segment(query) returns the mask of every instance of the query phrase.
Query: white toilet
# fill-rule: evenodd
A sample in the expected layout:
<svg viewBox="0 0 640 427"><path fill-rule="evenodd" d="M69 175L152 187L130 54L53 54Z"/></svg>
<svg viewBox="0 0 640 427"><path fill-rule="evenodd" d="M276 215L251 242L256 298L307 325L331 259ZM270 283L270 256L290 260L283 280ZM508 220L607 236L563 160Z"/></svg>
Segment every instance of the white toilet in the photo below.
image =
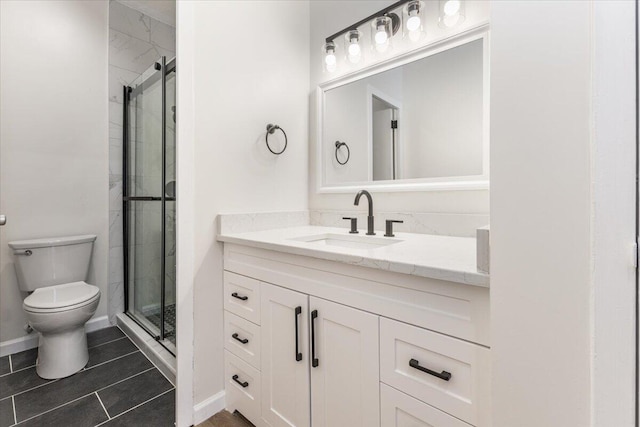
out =
<svg viewBox="0 0 640 427"><path fill-rule="evenodd" d="M88 361L88 353L85 324L95 314L100 298L100 292L98 287L86 283L92 252L95 235L75 236L10 242L9 246L13 251L17 276L20 289L31 294L25 298L23 305L29 323L34 330L40 333L37 365L36 369L39 376L48 379L55 379L70 376L83 368Z"/></svg>

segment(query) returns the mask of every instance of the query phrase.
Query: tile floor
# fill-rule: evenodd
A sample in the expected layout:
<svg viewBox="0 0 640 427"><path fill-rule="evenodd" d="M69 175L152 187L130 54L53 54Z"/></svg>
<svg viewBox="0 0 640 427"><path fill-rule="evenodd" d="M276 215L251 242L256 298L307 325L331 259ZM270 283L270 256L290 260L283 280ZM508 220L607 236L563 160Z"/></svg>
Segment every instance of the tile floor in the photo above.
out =
<svg viewBox="0 0 640 427"><path fill-rule="evenodd" d="M0 358L0 427L17 426L113 427L118 426L174 427L175 388L123 333L117 326L88 333L89 362L83 370L72 376L56 380L44 380L37 376L35 369L37 350L33 349Z"/></svg>

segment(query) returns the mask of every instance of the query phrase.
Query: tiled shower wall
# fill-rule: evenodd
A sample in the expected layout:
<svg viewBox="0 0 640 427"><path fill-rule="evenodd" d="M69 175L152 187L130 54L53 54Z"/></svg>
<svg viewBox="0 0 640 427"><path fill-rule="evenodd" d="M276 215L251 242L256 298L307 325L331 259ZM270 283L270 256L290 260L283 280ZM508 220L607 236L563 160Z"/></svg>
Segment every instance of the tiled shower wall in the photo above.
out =
<svg viewBox="0 0 640 427"><path fill-rule="evenodd" d="M109 293L108 312L110 321L115 324L115 314L124 311L124 288L122 216L122 182L123 86L131 83L163 55L169 59L175 57L175 28L168 25L112 0L109 9L109 204L110 213L109 248Z"/></svg>

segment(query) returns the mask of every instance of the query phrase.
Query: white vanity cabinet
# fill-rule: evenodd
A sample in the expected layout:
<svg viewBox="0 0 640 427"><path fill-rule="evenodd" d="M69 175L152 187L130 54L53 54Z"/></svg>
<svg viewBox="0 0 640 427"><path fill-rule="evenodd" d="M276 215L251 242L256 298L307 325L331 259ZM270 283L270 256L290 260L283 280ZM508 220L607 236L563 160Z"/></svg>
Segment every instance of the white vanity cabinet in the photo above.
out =
<svg viewBox="0 0 640 427"><path fill-rule="evenodd" d="M246 246L226 243L225 248L224 298L225 304L225 368L228 411L237 410L257 426L338 427L401 427L430 426L435 427L490 426L489 375L489 288L449 282Z"/></svg>

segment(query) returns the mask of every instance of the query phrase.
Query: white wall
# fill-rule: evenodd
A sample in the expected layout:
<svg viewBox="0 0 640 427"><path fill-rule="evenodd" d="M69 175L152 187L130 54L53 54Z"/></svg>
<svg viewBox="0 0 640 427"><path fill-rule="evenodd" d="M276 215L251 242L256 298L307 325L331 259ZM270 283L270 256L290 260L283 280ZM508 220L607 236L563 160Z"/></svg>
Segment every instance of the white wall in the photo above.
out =
<svg viewBox="0 0 640 427"><path fill-rule="evenodd" d="M493 2L491 12L492 38L491 65L491 239L492 373L493 423L497 426L633 426L633 358L634 274L630 253L634 235L634 127L633 5L629 2L624 9L611 13L619 4L566 1L536 2Z"/></svg>
<svg viewBox="0 0 640 427"><path fill-rule="evenodd" d="M215 220L218 213L229 212L303 210L307 208L307 181L309 41L309 3L302 1L263 1L255 2L218 1L214 2L181 2L178 9L178 64L190 64L178 72L180 113L178 125L178 227L179 231L178 254L179 296L188 294L184 288L194 287L194 392L196 405L223 389L222 288L222 244L215 241ZM268 123L278 124L286 131L289 139L287 150L279 157L268 152L264 141L265 128ZM193 217L192 230L195 237L193 261L181 259L182 230L187 224L182 220L192 213ZM180 192L182 178L195 181L193 194ZM191 262L195 279L190 283L180 281L186 273L182 269ZM196 88L190 100L181 91ZM191 28L182 28L182 16ZM238 17L242 17L243 27L238 27ZM189 164L189 155L194 157L194 163Z"/></svg>
<svg viewBox="0 0 640 427"><path fill-rule="evenodd" d="M311 1L311 12L310 104L312 108L309 130L310 139L309 154L310 192L309 199L309 210L338 210L343 214L364 209L353 206L353 193L338 194L317 193L316 170L316 131L315 90L318 84L339 76L354 69L346 69L341 73L330 74L322 71L322 46L325 38L337 31L393 3L391 0L385 1ZM374 194L375 207L377 211L447 213L445 214L461 213L465 214L474 213L488 214L489 210L489 191L451 191L405 192L398 193L378 192ZM445 30L438 28L435 18L428 25L425 43L487 20L489 16L488 1L467 2L467 18L463 25L452 30ZM430 16L437 16L437 2L427 2L427 7L431 9ZM361 66L369 66L377 60L370 56ZM377 218L376 228L383 229L384 223ZM399 48L396 53L403 51Z"/></svg>
<svg viewBox="0 0 640 427"><path fill-rule="evenodd" d="M108 231L108 114L107 93L108 47L108 1L81 2L75 1L1 1L0 6L0 83L1 87L0 106L0 209L9 219L0 232L0 341L13 340L26 334L22 328L26 321L22 308L23 296L19 292L7 242L14 240L90 233L97 234L89 282L100 287L102 295L96 316L106 315L107 299Z"/></svg>

